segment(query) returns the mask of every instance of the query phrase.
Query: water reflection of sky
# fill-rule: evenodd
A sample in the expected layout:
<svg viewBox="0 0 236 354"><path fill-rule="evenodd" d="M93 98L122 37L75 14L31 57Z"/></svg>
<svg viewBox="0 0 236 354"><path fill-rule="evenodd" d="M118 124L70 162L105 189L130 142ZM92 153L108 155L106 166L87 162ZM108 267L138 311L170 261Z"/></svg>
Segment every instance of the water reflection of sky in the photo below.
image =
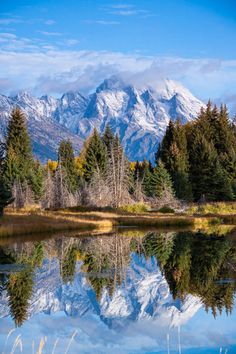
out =
<svg viewBox="0 0 236 354"><path fill-rule="evenodd" d="M31 353L32 349L32 343L34 340L36 348L41 338L46 337L46 353L52 353L55 342L59 338L55 353L65 353L72 335L75 334L74 338L69 349L69 353L73 354L82 353L111 353L115 354L148 353L168 353L166 332L159 331L160 326L159 323L151 320L142 320L138 322L131 322L124 332L117 332L108 328L100 319L97 315L86 315L80 318L67 317L62 311L53 315L39 314L34 316L20 328L15 330L11 335L9 339L8 352L12 349L14 339L20 334L24 347L24 353ZM221 353L225 353L227 348L229 353L236 353L236 331L234 313L231 317L223 314L215 319L212 315L208 315L202 308L198 312L187 324L180 328L180 333L181 349L182 353L189 353L193 354L202 353L220 353L220 348L222 348ZM13 322L9 317L0 320L0 326L1 330L0 341L3 345L6 339L7 334L14 326ZM178 334L178 328L172 328L169 333L170 352L179 353Z"/></svg>
<svg viewBox="0 0 236 354"><path fill-rule="evenodd" d="M159 264L154 256L149 257L133 252L133 254L128 246L126 251L129 259L126 265L126 275L111 297L106 289L98 301L89 279L88 273L81 266L81 260L77 261L75 276L72 282L63 282L60 272L60 264L57 257L45 259L42 265L36 269L34 277L35 289L29 306L30 318L19 328L15 328L14 322L9 315L6 293L0 296L0 337L0 353L10 354L13 348L15 353L36 353L39 347L40 340L45 339L43 354L92 354L103 354L110 353L114 354L183 353L189 354L236 353L236 332L235 305L232 314L226 315L225 310L214 318L210 310L206 312L198 296L188 295L181 301L172 297L168 283L161 270ZM14 349L14 344L18 337L18 346ZM92 251L96 244L92 241ZM107 243L103 242L103 247L107 247ZM21 342L24 347L21 352ZM31 349L34 342L34 351ZM182 243L180 248L182 256Z"/></svg>

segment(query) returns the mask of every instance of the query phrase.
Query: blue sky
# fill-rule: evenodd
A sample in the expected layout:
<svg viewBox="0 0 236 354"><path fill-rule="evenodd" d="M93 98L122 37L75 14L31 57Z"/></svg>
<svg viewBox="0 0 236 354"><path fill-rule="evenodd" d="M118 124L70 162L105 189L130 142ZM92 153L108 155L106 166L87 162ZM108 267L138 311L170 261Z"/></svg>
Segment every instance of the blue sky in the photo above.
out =
<svg viewBox="0 0 236 354"><path fill-rule="evenodd" d="M104 77L121 72L134 76L138 73L138 82L155 84L155 80L167 77L180 81L188 87L194 94L203 99L225 100L233 105L236 100L236 48L235 44L236 32L236 3L232 0L132 0L128 1L108 0L33 0L15 0L2 3L0 13L0 92L10 94L23 89L29 90L38 95L46 92L50 94L59 95L67 90L76 89L89 93Z"/></svg>

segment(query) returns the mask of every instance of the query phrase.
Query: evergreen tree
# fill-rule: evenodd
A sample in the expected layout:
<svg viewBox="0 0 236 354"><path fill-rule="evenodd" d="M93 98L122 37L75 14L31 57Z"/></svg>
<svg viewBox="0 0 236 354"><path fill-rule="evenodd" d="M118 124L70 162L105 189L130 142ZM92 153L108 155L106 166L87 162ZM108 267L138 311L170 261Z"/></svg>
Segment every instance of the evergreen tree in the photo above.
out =
<svg viewBox="0 0 236 354"><path fill-rule="evenodd" d="M110 126L109 124L110 123L106 124L105 130L103 136L102 135L102 140L105 145L107 149L108 155L110 155L111 149L113 144L114 138L114 136Z"/></svg>
<svg viewBox="0 0 236 354"><path fill-rule="evenodd" d="M7 130L6 143L6 159L4 167L3 177L8 186L8 187L12 187L15 181L24 184L30 182L30 177L32 174L34 164L31 146L29 134L28 133L24 114L20 111L21 110L17 108L12 111L11 116Z"/></svg>
<svg viewBox="0 0 236 354"><path fill-rule="evenodd" d="M188 133L188 144L190 168L190 175L194 197L196 201L203 197L210 201L213 200L232 200L234 196L232 188L232 182L230 177L223 165L223 155L229 156L229 151L224 153L222 152L227 150L225 143L221 142L219 136L225 128L227 132L226 124L227 126L226 117L220 118L220 115L216 107L211 108L211 104L209 101L206 110L202 110L197 120L192 125ZM223 134L226 139L225 133ZM222 119L222 123L219 122Z"/></svg>
<svg viewBox="0 0 236 354"><path fill-rule="evenodd" d="M143 187L143 190L146 196L148 197L152 197L153 195L152 187L151 183L153 171L153 168L150 161L146 163L146 161L144 161L143 170L142 169L143 179L142 183Z"/></svg>
<svg viewBox="0 0 236 354"><path fill-rule="evenodd" d="M3 214L4 207L5 207L13 201L11 190L5 181L3 177L4 166L5 160L5 146L4 144L0 142L0 218Z"/></svg>
<svg viewBox="0 0 236 354"><path fill-rule="evenodd" d="M189 160L187 146L187 142L185 130L181 124L179 120L174 123L170 121L167 131L161 145L159 147L156 157L160 158L164 164L165 167L169 173L173 182L173 186L177 197L184 200L191 200L192 196L191 185L189 179Z"/></svg>
<svg viewBox="0 0 236 354"><path fill-rule="evenodd" d="M96 129L95 128L91 137L90 137L88 145L85 153L84 170L84 175L85 181L90 182L92 178L95 171L99 174L103 175L105 173L107 165L107 153L106 148L98 133Z"/></svg>
<svg viewBox="0 0 236 354"><path fill-rule="evenodd" d="M219 200L233 200L233 194L230 182L220 164L217 152L212 143L207 141L203 135L202 136L201 130L195 129L193 136L190 153L191 167L191 179L193 192L195 200L197 201L202 198L210 201Z"/></svg>
<svg viewBox="0 0 236 354"><path fill-rule="evenodd" d="M30 176L29 177L29 182L31 186L32 190L34 194L35 201L38 202L43 195L44 179L44 170L39 161L35 161L33 165L32 172Z"/></svg>
<svg viewBox="0 0 236 354"><path fill-rule="evenodd" d="M163 139L161 145L160 143L157 152L155 156L155 161L157 165L160 158L165 164L168 169L170 168L171 162L169 161L170 157L169 149L172 144L174 140L174 129L175 131L174 122L171 120L170 120L168 125Z"/></svg>
<svg viewBox="0 0 236 354"><path fill-rule="evenodd" d="M169 192L173 195L173 191L171 178L169 174L161 160L159 160L157 165L154 169L153 173L150 180L150 186L151 194L157 198L161 198L165 192Z"/></svg>
<svg viewBox="0 0 236 354"><path fill-rule="evenodd" d="M58 165L60 165L62 169L65 174L65 176L67 187L70 192L75 192L78 186L78 176L76 168L74 153L72 143L68 140L62 140L60 144L58 151Z"/></svg>

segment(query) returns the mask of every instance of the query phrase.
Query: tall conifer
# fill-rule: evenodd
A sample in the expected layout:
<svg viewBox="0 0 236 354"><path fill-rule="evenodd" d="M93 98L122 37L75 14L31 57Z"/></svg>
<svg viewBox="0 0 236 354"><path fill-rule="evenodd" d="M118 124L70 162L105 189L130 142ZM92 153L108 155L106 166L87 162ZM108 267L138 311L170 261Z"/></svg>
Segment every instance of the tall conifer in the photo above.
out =
<svg viewBox="0 0 236 354"><path fill-rule="evenodd" d="M60 144L58 151L58 164L62 169L65 174L65 176L67 187L70 192L75 192L78 186L78 174L76 169L75 158L72 143L68 140L62 140Z"/></svg>
<svg viewBox="0 0 236 354"><path fill-rule="evenodd" d="M7 130L6 143L6 159L4 167L4 179L8 186L12 187L14 182L17 181L23 184L29 182L32 172L34 163L30 139L29 135L27 130L25 117L23 113L17 108L12 111Z"/></svg>
<svg viewBox="0 0 236 354"><path fill-rule="evenodd" d="M85 153L84 172L84 177L87 182L90 182L92 178L95 171L98 173L104 174L107 166L107 153L106 148L96 129L94 129L93 133L89 140L89 144L88 145Z"/></svg>
<svg viewBox="0 0 236 354"><path fill-rule="evenodd" d="M175 123L170 121L166 134L161 144L157 153L156 157L161 159L165 167L169 173L173 182L173 186L177 197L184 200L191 200L192 196L191 185L189 179L189 160L187 146L187 142L185 130L178 119Z"/></svg>

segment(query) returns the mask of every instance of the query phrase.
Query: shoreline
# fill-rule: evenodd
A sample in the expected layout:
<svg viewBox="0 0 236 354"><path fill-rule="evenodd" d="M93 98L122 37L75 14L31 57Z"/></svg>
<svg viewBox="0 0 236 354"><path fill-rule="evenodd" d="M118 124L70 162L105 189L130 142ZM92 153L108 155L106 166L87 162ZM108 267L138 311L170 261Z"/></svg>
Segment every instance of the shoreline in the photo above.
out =
<svg viewBox="0 0 236 354"><path fill-rule="evenodd" d="M0 221L0 238L9 237L16 235L23 235L47 233L54 233L62 231L76 231L82 233L90 232L94 233L97 232L106 233L111 232L115 227L134 228L165 228L169 229L178 228L187 228L200 229L206 227L217 225L236 225L236 215L217 215L219 214L206 215L162 214L153 212L140 214L123 213L112 211L78 211L67 209L55 211L44 211L40 210L30 211L7 211Z"/></svg>

